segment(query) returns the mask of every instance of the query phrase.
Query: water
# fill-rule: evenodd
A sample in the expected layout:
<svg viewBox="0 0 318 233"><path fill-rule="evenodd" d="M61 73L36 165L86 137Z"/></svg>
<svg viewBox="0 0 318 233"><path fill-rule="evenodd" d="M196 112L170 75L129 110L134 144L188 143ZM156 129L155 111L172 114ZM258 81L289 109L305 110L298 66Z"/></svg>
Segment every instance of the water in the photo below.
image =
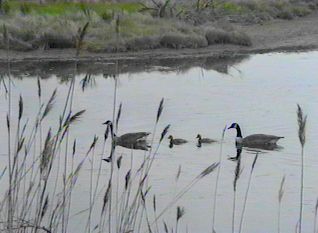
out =
<svg viewBox="0 0 318 233"><path fill-rule="evenodd" d="M151 189L150 196L156 194L159 212L165 207L178 191L185 186L206 167L218 160L220 144L205 145L197 149L195 138L197 134L219 140L225 125L236 122L240 124L244 136L255 133L263 133L286 137L278 143L284 148L279 151L268 151L259 155L252 178L243 228L243 232L277 232L277 219L278 191L282 177L286 175L285 192L282 203L281 232L294 232L298 218L299 206L300 162L300 146L297 133L296 104L300 104L308 115L307 136L305 151L305 186L303 231L308 232L313 230L314 209L318 194L317 157L318 146L316 142L318 126L315 122L318 115L318 82L316 70L318 58L318 52L304 53L255 55L242 60L228 63L198 64L191 68L189 64L146 66L142 70L135 67L130 73L128 68L118 77L117 107L121 101L123 107L118 134L137 131L152 131L158 105L163 96L165 100L164 110L158 126L157 141L161 130L168 124L172 124L169 134L189 140L188 144L169 149L168 140L164 140L154 163L150 178ZM84 157L95 135L102 138L105 128L101 123L112 118L114 79L102 77L105 72L96 68L93 73L94 84L82 91L81 82L85 74L81 74L76 77L74 101L73 108L74 112L85 109L85 116L71 128L70 143L76 138L78 146L75 160L76 164ZM200 181L175 204L158 223L163 233L163 225L161 220L165 220L170 227L174 226L176 207L182 205L185 209L185 215L181 220L178 232L211 232L212 207L216 172ZM218 233L231 232L233 189L233 181L236 162L230 161L227 157L237 155L234 143L235 131L226 131L223 148L219 187L217 197L215 228ZM13 116L17 115L17 106L19 95L24 97L24 121L29 118L32 123L38 109L36 73L34 69L20 71L21 67L13 71L14 77L13 94ZM58 95L52 112L45 121L43 129L45 135L49 127L56 128L69 85L64 78L71 75L72 68L56 77L52 68L42 66L41 75L47 69L47 74L42 81L43 101L47 101L56 87ZM84 232L87 214L75 214L88 207L90 163L86 162L73 195L70 224L70 232ZM243 149L241 164L243 171L238 182L236 218L235 229L238 230L245 192L254 154ZM124 176L130 166L132 151L118 147L116 156L123 155L123 167L120 182L124 183ZM6 152L7 134L4 127L0 134L1 155L0 160L0 170L6 166ZM0 113L1 125L6 125L7 101L1 88ZM134 151L132 156L134 167L139 166L145 154L141 151ZM102 144L101 139L96 150L94 174L97 175ZM109 165L103 162L101 184L105 185L109 170ZM93 214L94 219L98 217L101 209L97 208ZM181 174L179 180L174 179L181 165ZM110 152L108 147L104 157ZM64 70L59 65L58 70ZM5 178L0 183L5 184ZM98 194L102 199L103 193ZM150 218L154 217L151 211ZM61 170L58 175L62 177Z"/></svg>

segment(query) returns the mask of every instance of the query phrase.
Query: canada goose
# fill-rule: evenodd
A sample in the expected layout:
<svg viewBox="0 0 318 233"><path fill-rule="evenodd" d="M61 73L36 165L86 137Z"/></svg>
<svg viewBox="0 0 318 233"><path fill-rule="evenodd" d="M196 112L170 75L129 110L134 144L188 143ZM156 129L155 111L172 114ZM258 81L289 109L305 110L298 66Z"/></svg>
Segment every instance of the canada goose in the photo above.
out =
<svg viewBox="0 0 318 233"><path fill-rule="evenodd" d="M178 138L174 139L172 135L171 135L167 138L171 141L170 142L169 146L170 148L174 146L172 145L179 145L184 144L188 142L187 140Z"/></svg>
<svg viewBox="0 0 318 233"><path fill-rule="evenodd" d="M198 139L198 141L197 146L200 147L203 145L201 144L209 144L217 142L218 141L208 138L202 138L202 137L199 133L196 138Z"/></svg>
<svg viewBox="0 0 318 233"><path fill-rule="evenodd" d="M235 138L236 145L239 145L247 147L258 147L265 148L270 147L277 146L276 144L279 139L284 138L285 137L281 137L272 135L260 134L256 134L250 135L244 138L242 136L241 130L240 126L236 123L231 123L233 124L229 127L227 128L230 129L235 128L237 132L236 139Z"/></svg>
<svg viewBox="0 0 318 233"><path fill-rule="evenodd" d="M150 145L147 144L146 137L151 134L148 132L141 132L127 133L120 136L117 136L113 131L113 124L111 121L107 121L102 124L108 125L110 127L111 133L113 139L113 143L116 145L131 149L142 150L148 150L149 147L150 149Z"/></svg>

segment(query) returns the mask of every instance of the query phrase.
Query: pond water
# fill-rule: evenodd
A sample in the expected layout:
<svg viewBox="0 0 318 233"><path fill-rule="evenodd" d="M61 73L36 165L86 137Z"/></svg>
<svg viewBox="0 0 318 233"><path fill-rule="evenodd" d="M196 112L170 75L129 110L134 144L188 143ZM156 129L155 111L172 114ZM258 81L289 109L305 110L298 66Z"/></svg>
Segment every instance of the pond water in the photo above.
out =
<svg viewBox="0 0 318 233"><path fill-rule="evenodd" d="M159 102L164 97L164 109L157 128L156 141L160 138L160 133L167 124L172 124L169 133L178 138L188 139L189 143L171 148L167 138L163 141L155 160L150 175L150 195L156 194L158 212L164 208L175 195L195 177L211 164L219 160L220 143L196 147L196 134L220 140L223 128L233 122L239 123L244 136L256 133L272 134L286 137L277 143L284 148L276 151L265 151L259 155L252 177L243 225L243 232L252 232L265 233L277 231L278 190L283 176L286 176L281 214L281 232L294 232L299 214L299 197L301 149L298 137L297 104L301 105L308 116L305 151L303 232L313 231L315 205L318 194L318 161L317 150L318 126L315 122L318 116L318 83L317 72L318 52L303 53L254 55L232 63L204 66L187 64L185 69L172 68L168 65L152 66L131 72L127 68L117 79L117 106L122 102L122 112L119 124L118 134L137 131L147 131L152 132ZM93 82L83 92L81 82L86 73L76 76L73 104L73 112L85 109L85 114L71 129L69 144L76 138L78 147L75 159L76 165L83 159L95 135L102 138L106 127L101 124L113 117L114 79L96 71L92 73ZM216 171L201 180L178 201L159 221L159 232L164 232L162 220L174 228L176 207L183 206L186 212L179 224L179 232L211 232ZM224 139L215 213L215 229L217 233L231 232L232 224L233 181L236 162L227 158L237 154L234 142L236 134L234 130L226 130ZM18 114L18 99L21 94L24 100L24 121L29 118L33 123L38 107L36 75L29 71L18 72L13 66L12 104L14 117ZM84 232L88 212L79 213L88 208L90 175L91 170L89 160L81 171L78 182L73 194L69 232ZM53 90L57 87L57 96L53 110L45 120L43 126L43 135L50 127L57 128L59 116L62 111L69 86L67 79L55 74L48 68L48 75L41 80L43 97L43 102L48 100ZM241 157L242 172L237 185L235 230L237 233L252 163L255 155L247 150L243 150ZM100 157L108 157L109 149L101 156L102 140L100 140L95 151L95 159L93 172L95 181L100 163L102 162L102 171L101 186L104 190L110 167L107 163L100 161ZM131 151L117 146L116 155L123 155L122 173L119 182L124 183L124 177L131 165ZM6 162L7 134L4 126L0 134L0 170L4 169ZM6 126L7 101L1 88L0 113L1 125ZM144 151L133 151L133 166L137 168L143 159ZM100 207L93 210L92 226L96 226L100 211ZM98 195L100 206L104 191L100 191ZM54 174L62 178L62 172L54 169ZM180 179L175 179L180 165L181 169ZM153 220L153 214L150 210L149 218ZM3 187L7 179L1 179ZM59 64L59 70L63 70L63 66Z"/></svg>

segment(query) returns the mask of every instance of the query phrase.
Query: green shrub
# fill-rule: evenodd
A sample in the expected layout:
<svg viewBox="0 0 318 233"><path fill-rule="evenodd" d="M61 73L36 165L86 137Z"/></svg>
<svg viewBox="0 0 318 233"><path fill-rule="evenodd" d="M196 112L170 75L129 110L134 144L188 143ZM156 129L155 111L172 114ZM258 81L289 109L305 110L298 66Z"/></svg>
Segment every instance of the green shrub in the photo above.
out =
<svg viewBox="0 0 318 233"><path fill-rule="evenodd" d="M2 12L7 15L7 13L8 15L11 10L11 8L8 2L9 1L4 1L2 4Z"/></svg>
<svg viewBox="0 0 318 233"><path fill-rule="evenodd" d="M31 7L26 3L22 3L20 6L20 12L24 15L30 14L31 10Z"/></svg>
<svg viewBox="0 0 318 233"><path fill-rule="evenodd" d="M283 10L279 12L278 13L276 17L280 19L291 20L295 17L294 16L293 14L290 10L284 9L286 10Z"/></svg>
<svg viewBox="0 0 318 233"><path fill-rule="evenodd" d="M160 40L160 44L162 47L178 49L185 48L196 48L205 47L209 44L205 37L198 35L186 35L179 33L166 33L168 34L162 36Z"/></svg>
<svg viewBox="0 0 318 233"><path fill-rule="evenodd" d="M158 37L156 36L143 36L145 37L134 38L127 41L126 44L127 50L134 50L132 51L155 49L160 47L160 41Z"/></svg>
<svg viewBox="0 0 318 233"><path fill-rule="evenodd" d="M213 28L214 29L208 29L206 32L206 38L208 42L209 45L218 44L230 44L246 46L251 46L252 44L251 40L245 33L241 32L234 31L228 32L221 29L217 29Z"/></svg>
<svg viewBox="0 0 318 233"><path fill-rule="evenodd" d="M105 11L101 14L101 18L106 21L111 21L113 18L113 13L107 12L109 11Z"/></svg>

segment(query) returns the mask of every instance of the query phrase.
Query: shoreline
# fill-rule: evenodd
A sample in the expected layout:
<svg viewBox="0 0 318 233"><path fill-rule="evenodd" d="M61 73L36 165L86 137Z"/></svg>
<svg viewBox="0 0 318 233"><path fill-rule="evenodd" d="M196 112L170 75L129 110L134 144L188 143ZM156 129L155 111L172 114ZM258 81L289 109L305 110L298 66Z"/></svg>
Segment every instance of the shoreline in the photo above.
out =
<svg viewBox="0 0 318 233"><path fill-rule="evenodd" d="M233 45L213 45L206 48L192 49L162 49L146 50L135 52L107 53L94 53L86 51L82 51L78 60L82 62L106 62L119 61L144 60L148 63L154 60L165 59L210 58L234 57L240 55L260 54L274 52L287 52L308 51L318 49L318 11L308 16L290 20L275 20L269 21L261 25L259 24L245 25L233 24L250 36L253 45L249 47ZM48 50L38 50L26 52L10 51L10 62L22 62L26 61L30 62L51 61L76 61L75 49L52 49ZM6 50L0 50L0 63L4 63L7 61Z"/></svg>

